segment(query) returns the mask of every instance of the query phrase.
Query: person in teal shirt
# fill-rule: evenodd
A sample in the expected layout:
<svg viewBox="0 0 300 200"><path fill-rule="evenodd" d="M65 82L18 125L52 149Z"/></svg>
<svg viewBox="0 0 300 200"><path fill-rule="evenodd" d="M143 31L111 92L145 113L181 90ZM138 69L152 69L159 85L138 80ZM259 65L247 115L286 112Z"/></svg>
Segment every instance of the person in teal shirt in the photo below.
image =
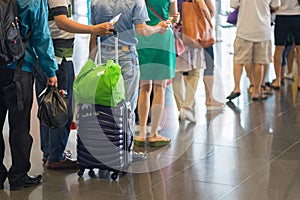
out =
<svg viewBox="0 0 300 200"><path fill-rule="evenodd" d="M150 36L144 36L138 35L137 37L139 41L137 48L140 66L140 93L138 103L138 111L140 122L140 130L139 135L134 138L134 143L139 146L145 146L145 139L147 136L151 146L163 146L170 143L170 139L163 136L158 133L159 125L163 114L164 108L165 92L168 80L174 78L175 74L176 57L175 48L175 43L173 33L170 27L165 34L154 34ZM152 26L164 21L171 23L178 22L179 18L179 15L177 7L177 1L173 0L163 0L161 1L147 0L147 9L150 20L146 24ZM150 94L153 89L154 95L151 107L151 128L150 135L148 138L146 126L148 115L150 111ZM173 21L169 21L169 13Z"/></svg>
<svg viewBox="0 0 300 200"><path fill-rule="evenodd" d="M41 69L47 74L47 84L54 86L57 82L57 78L55 72L58 68L58 66L54 55L54 51L48 24L48 14L47 1L27 0L17 0L19 14L19 18L22 20L20 29L23 40L29 32L30 35L27 44L23 63L21 67L21 71L16 74L21 75L15 77L15 72L17 61L8 66L0 66L0 127L2 128L0 140L0 189L4 189L4 182L8 176L10 186L10 190L16 190L37 185L42 181L42 175L32 177L28 175L31 166L30 161L30 155L33 139L29 133L30 127L31 110L33 101L33 82L32 68L38 58ZM5 151L5 146L3 136L3 129L7 113L8 111L9 137L9 141L12 159L12 164L8 172L3 162ZM21 87L16 87L18 85Z"/></svg>

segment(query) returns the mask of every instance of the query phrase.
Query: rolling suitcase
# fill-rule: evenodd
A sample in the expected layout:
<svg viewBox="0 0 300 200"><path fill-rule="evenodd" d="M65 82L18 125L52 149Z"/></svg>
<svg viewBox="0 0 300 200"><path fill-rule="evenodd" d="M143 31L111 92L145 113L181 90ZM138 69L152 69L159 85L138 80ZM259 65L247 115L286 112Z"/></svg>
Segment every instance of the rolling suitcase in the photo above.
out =
<svg viewBox="0 0 300 200"><path fill-rule="evenodd" d="M77 159L79 167L78 176L82 176L86 168L89 169L89 176L95 176L93 169L105 170L112 171L111 177L114 181L118 178L119 174L125 172L129 166L131 161L131 155L130 151L133 135L132 118L130 102L122 101L115 107L91 104L82 104L78 105L78 122L77 145ZM100 39L98 36L98 64L101 59L101 48ZM118 37L115 33L115 47L118 48ZM118 62L118 50L116 50L116 62Z"/></svg>

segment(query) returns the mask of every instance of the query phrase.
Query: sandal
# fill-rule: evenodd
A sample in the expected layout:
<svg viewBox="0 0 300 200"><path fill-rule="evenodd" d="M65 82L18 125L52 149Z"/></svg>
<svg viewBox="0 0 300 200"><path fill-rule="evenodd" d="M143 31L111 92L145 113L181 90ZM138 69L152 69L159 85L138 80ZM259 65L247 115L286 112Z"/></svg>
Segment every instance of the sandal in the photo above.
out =
<svg viewBox="0 0 300 200"><path fill-rule="evenodd" d="M144 147L145 145L145 138L144 137L136 136L134 139L134 144L138 146L139 147Z"/></svg>
<svg viewBox="0 0 300 200"><path fill-rule="evenodd" d="M266 85L261 85L261 92L264 94L272 94L272 92L271 87L270 87Z"/></svg>
<svg viewBox="0 0 300 200"><path fill-rule="evenodd" d="M258 97L254 97L252 96L251 98L253 101L264 100L268 98L268 96L262 93L261 94L260 92Z"/></svg>
<svg viewBox="0 0 300 200"><path fill-rule="evenodd" d="M275 90L279 90L281 86L280 85L278 86L273 85L275 81L275 78L270 85L271 88Z"/></svg>
<svg viewBox="0 0 300 200"><path fill-rule="evenodd" d="M151 147L159 147L167 145L171 142L171 139L158 134L154 135L149 137L149 142Z"/></svg>
<svg viewBox="0 0 300 200"><path fill-rule="evenodd" d="M249 94L250 92L250 95L253 91L253 89L254 85L249 85L248 89L247 90Z"/></svg>
<svg viewBox="0 0 300 200"><path fill-rule="evenodd" d="M233 99L240 96L240 92L233 92L235 91L231 92L231 94L225 98L231 101Z"/></svg>
<svg viewBox="0 0 300 200"><path fill-rule="evenodd" d="M171 142L171 139L169 138L164 137L158 134L148 137L145 141L145 138L141 137L138 136L134 138L134 144L139 147L144 147L146 142L148 142L150 145L150 147L159 147L167 145Z"/></svg>
<svg viewBox="0 0 300 200"><path fill-rule="evenodd" d="M207 110L222 110L224 107L225 106L224 103L219 102L215 100L210 101L212 102L206 103Z"/></svg>

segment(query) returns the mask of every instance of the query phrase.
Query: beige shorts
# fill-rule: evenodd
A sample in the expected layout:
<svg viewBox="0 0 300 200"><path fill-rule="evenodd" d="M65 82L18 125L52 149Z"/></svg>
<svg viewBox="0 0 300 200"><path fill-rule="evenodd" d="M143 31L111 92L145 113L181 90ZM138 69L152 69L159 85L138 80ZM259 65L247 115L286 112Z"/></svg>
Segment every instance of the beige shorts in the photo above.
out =
<svg viewBox="0 0 300 200"><path fill-rule="evenodd" d="M235 41L234 42L234 63L237 64L257 63L258 64L268 64L272 62L272 45L271 40L267 41L259 42L254 42L242 39L243 38L236 37Z"/></svg>

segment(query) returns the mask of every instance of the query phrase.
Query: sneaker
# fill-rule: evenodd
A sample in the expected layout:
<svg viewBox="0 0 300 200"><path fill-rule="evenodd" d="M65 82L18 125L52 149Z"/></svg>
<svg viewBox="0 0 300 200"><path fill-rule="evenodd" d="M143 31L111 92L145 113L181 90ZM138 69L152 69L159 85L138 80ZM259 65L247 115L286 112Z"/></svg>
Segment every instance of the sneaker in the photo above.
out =
<svg viewBox="0 0 300 200"><path fill-rule="evenodd" d="M72 158L72 154L71 150L65 150L64 153L64 157L68 159L71 159Z"/></svg>
<svg viewBox="0 0 300 200"><path fill-rule="evenodd" d="M142 161L146 160L148 156L147 153L139 152L134 152L136 151L132 152L132 156L131 161L134 162Z"/></svg>
<svg viewBox="0 0 300 200"><path fill-rule="evenodd" d="M294 74L293 73L289 73L284 76L285 79L294 80Z"/></svg>
<svg viewBox="0 0 300 200"><path fill-rule="evenodd" d="M194 114L190 109L182 108L181 107L180 115L180 119L182 120L187 119L192 122L196 122L196 120L194 116Z"/></svg>

